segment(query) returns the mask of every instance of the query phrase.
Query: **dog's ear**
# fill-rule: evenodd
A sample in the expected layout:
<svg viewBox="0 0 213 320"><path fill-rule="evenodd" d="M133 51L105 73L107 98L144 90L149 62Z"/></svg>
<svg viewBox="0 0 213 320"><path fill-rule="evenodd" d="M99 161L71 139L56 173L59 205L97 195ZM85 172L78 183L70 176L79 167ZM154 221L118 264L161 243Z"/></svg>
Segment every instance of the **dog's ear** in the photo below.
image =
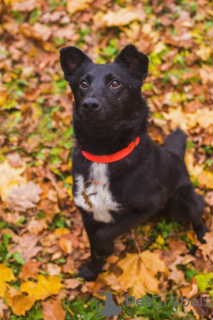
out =
<svg viewBox="0 0 213 320"><path fill-rule="evenodd" d="M125 65L130 71L142 79L142 80L145 79L148 74L148 69L149 61L148 57L144 54L138 51L136 47L133 45L127 45L120 53L116 58L114 62Z"/></svg>
<svg viewBox="0 0 213 320"><path fill-rule="evenodd" d="M68 80L70 76L72 76L79 67L84 63L93 63L91 59L79 49L75 47L71 46L63 48L60 51L60 60L61 66L63 70L65 79Z"/></svg>

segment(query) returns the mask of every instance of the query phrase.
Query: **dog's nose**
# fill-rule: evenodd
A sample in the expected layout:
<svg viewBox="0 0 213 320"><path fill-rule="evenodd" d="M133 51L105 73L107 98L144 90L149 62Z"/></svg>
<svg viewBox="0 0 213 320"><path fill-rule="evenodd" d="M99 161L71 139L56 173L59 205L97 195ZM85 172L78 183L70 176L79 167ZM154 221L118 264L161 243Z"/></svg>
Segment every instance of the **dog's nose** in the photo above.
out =
<svg viewBox="0 0 213 320"><path fill-rule="evenodd" d="M89 99L86 99L82 105L82 106L84 109L97 110L100 106L100 105L96 99L92 98L87 98Z"/></svg>

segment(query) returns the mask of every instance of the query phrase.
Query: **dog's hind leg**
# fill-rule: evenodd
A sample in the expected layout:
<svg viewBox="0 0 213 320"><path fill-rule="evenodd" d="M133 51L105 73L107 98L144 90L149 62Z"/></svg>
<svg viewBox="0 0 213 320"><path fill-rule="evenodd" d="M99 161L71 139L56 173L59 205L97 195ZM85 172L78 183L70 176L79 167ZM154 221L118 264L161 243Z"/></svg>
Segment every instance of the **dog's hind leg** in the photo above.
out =
<svg viewBox="0 0 213 320"><path fill-rule="evenodd" d="M182 130L178 128L173 132L167 136L164 142L164 145L165 149L169 150L177 154L183 159L185 154L186 142L187 136Z"/></svg>
<svg viewBox="0 0 213 320"><path fill-rule="evenodd" d="M187 220L192 222L194 230L196 234L198 239L201 243L205 243L204 237L205 233L209 231L202 219L202 215L204 211L205 203L203 197L195 192L192 184L188 184L180 187L178 189L174 194L169 200L169 205L171 213L176 220Z"/></svg>

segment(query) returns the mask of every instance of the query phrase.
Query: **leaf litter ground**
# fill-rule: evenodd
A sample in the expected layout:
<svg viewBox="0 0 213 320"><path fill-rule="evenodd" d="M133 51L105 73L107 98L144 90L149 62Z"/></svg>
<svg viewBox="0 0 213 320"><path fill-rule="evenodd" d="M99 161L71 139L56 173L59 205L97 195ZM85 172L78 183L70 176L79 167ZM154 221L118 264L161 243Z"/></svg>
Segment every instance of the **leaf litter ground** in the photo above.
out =
<svg viewBox="0 0 213 320"><path fill-rule="evenodd" d="M94 319L96 314L94 296L111 290L117 303L124 307L118 319L212 319L213 313L212 308L199 305L174 308L170 306L158 308L154 306L124 308L125 294L133 294L136 298L155 294L184 296L190 299L202 296L213 298L213 275L212 270L213 258L213 218L212 214L213 198L213 111L212 107L213 97L213 10L212 3L205 0L194 1L182 0L175 1L85 0L77 1L37 0L15 1L5 0L0 3L0 35L1 39L0 58L1 79L0 86L0 232L0 318L13 320L24 319ZM207 204L204 217L211 232L205 236L207 243L202 245L197 241L191 227L182 225L166 218L154 219L115 241L114 255L108 258L103 272L94 283L86 283L77 277L77 269L89 256L89 243L79 215L72 200L72 189L71 164L73 137L71 104L74 99L63 77L59 64L59 49L64 45L74 45L79 47L98 63L111 62L121 48L131 42L150 57L150 73L143 87L143 93L147 97L152 114L149 131L155 142L161 144L167 134L179 125L188 135L186 161L195 190L204 196Z"/></svg>

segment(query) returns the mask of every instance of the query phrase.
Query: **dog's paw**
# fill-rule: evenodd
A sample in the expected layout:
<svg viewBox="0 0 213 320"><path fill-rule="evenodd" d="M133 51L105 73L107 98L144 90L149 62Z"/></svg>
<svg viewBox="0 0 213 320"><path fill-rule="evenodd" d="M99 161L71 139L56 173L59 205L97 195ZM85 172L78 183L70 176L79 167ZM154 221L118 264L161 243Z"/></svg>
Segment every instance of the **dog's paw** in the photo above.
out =
<svg viewBox="0 0 213 320"><path fill-rule="evenodd" d="M198 240L202 243L200 244L205 244L206 242L206 240L202 237L204 237L206 233L210 231L209 228L208 228L204 225L203 229L202 229L196 232L198 233L196 233L197 235Z"/></svg>
<svg viewBox="0 0 213 320"><path fill-rule="evenodd" d="M82 278L87 281L93 281L97 278L98 274L97 270L94 267L94 266L91 261L89 262L87 262L83 264L80 268L80 270L78 276Z"/></svg>

